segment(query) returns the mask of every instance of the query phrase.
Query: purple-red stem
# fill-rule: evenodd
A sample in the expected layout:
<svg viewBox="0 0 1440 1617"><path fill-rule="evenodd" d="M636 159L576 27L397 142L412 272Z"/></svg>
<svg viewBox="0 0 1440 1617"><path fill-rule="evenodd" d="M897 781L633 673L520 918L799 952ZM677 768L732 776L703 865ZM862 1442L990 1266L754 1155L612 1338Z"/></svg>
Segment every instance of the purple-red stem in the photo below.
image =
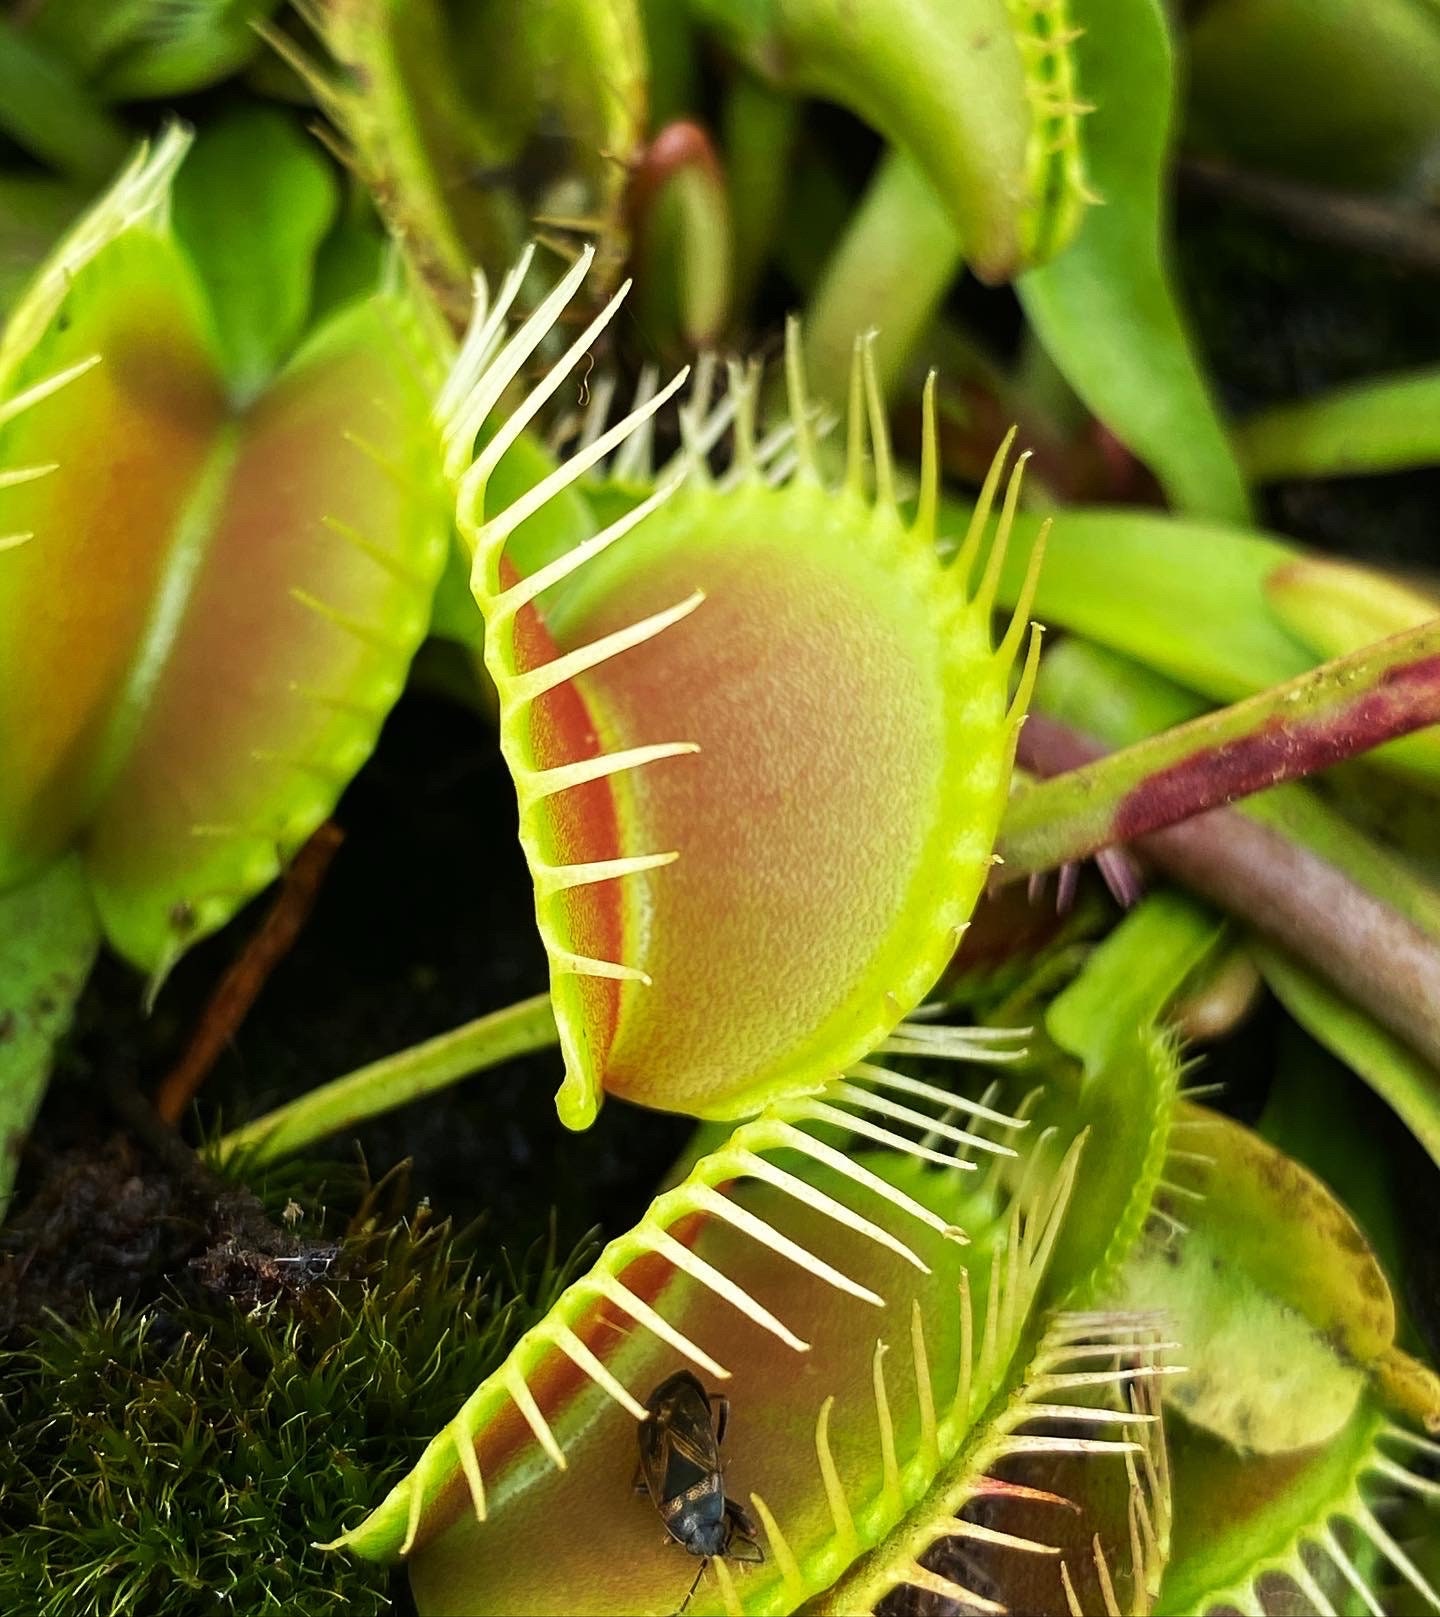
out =
<svg viewBox="0 0 1440 1617"><path fill-rule="evenodd" d="M1440 943L1313 851L1232 808L1216 808L1132 841L1133 851L1193 891L1240 918L1305 962L1440 1069ZM1018 761L1042 777L1062 774L1105 756L1105 748L1084 735L1043 715L1034 714L1022 732Z"/></svg>

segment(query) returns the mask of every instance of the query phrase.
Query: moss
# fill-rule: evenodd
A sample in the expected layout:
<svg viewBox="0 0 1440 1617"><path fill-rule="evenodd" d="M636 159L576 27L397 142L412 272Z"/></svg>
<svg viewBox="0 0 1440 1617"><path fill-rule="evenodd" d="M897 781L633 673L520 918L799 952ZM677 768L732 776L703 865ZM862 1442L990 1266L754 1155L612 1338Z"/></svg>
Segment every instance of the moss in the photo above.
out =
<svg viewBox="0 0 1440 1617"><path fill-rule="evenodd" d="M544 1314L574 1266L557 1258L553 1233L515 1268L505 1261L489 1276L475 1272L473 1233L457 1234L424 1208L397 1222L394 1181L369 1193L336 1239L265 1260L278 1268L268 1301L255 1303L254 1266L241 1262L233 1276L197 1271L145 1306L88 1306L69 1322L53 1316L0 1358L0 1609L50 1617L208 1617L215 1612L367 1615L392 1609L389 1571L312 1548L350 1525L414 1462L427 1440L527 1327Z"/></svg>

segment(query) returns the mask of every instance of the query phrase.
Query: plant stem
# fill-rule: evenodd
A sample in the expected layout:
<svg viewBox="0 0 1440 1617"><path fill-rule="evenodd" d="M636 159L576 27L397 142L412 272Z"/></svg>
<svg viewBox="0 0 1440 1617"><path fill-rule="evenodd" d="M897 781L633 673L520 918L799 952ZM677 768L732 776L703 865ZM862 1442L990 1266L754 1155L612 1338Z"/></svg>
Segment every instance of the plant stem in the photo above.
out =
<svg viewBox="0 0 1440 1617"><path fill-rule="evenodd" d="M844 401L855 337L876 328L876 361L883 392L892 394L907 361L963 261L962 244L951 219L922 170L903 153L893 150L884 157L827 266L805 317L806 364L816 395L837 406Z"/></svg>
<svg viewBox="0 0 1440 1617"><path fill-rule="evenodd" d="M738 73L726 95L722 113L723 151L730 185L732 280L731 303L736 311L748 310L766 264L771 260L784 218L794 174L795 141L800 127L800 104L751 75Z"/></svg>
<svg viewBox="0 0 1440 1617"><path fill-rule="evenodd" d="M1440 950L1436 938L1319 854L1236 809L1218 808L1135 840L1135 852L1195 892L1241 918L1315 970L1431 1063L1440 1066ZM1059 722L1037 715L1022 732L1021 757L1026 767L1044 775L1073 770L1105 754L1102 746Z"/></svg>
<svg viewBox="0 0 1440 1617"><path fill-rule="evenodd" d="M1333 765L1388 740L1440 722L1440 621L1433 621L1319 666L1295 679L1036 785L1017 797L1006 816L999 844L1007 878L1050 869L1117 843L1128 842L1234 800Z"/></svg>
<svg viewBox="0 0 1440 1617"><path fill-rule="evenodd" d="M254 1162L265 1163L296 1152L326 1137L445 1088L460 1079L513 1058L555 1044L557 1037L549 995L540 993L346 1074L221 1137L217 1148L222 1160L242 1151Z"/></svg>

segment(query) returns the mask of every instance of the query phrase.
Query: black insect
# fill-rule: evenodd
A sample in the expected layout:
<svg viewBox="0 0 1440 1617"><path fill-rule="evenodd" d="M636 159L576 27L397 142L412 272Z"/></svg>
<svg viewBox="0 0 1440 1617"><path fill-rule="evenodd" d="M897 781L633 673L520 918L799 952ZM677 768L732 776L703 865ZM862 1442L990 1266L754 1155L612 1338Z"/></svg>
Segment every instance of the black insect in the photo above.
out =
<svg viewBox="0 0 1440 1617"><path fill-rule="evenodd" d="M636 1477L636 1492L648 1492L671 1538L705 1563L717 1556L754 1564L765 1558L755 1538L755 1526L743 1507L725 1495L720 1448L728 1422L729 1400L710 1396L694 1375L682 1369L663 1381L647 1399L647 1416L638 1429L640 1461ZM680 1612L685 1611L706 1568L702 1563Z"/></svg>

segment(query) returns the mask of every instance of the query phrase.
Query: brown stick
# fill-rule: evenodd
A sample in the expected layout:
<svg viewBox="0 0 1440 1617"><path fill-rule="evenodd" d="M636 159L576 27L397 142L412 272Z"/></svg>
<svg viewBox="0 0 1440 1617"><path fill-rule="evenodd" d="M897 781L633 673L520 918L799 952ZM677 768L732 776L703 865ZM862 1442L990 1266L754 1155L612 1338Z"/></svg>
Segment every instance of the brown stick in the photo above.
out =
<svg viewBox="0 0 1440 1617"><path fill-rule="evenodd" d="M312 909L329 866L344 837L333 821L326 821L306 842L282 877L279 891L259 928L250 936L215 988L184 1052L156 1089L155 1110L167 1124L178 1125L220 1055L240 1027L271 973L293 946Z"/></svg>

